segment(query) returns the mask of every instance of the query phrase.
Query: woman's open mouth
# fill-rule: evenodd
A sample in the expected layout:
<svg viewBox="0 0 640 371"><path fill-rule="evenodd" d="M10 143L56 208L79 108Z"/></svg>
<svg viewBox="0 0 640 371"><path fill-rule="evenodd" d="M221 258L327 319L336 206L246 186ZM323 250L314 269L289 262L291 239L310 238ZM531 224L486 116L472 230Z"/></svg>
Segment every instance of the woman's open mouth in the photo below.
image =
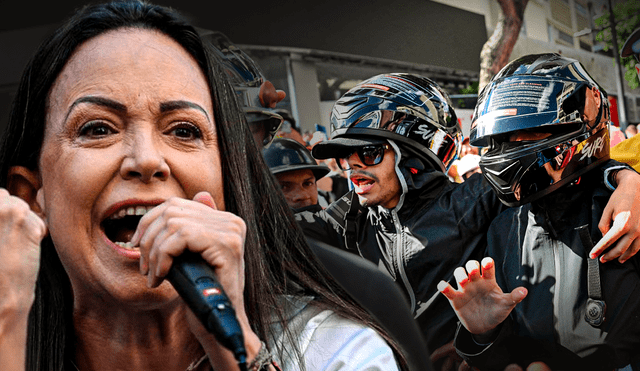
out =
<svg viewBox="0 0 640 371"><path fill-rule="evenodd" d="M128 206L118 210L105 219L101 224L106 237L115 244L125 249L132 250L136 248L132 245L131 240L142 217L155 206Z"/></svg>

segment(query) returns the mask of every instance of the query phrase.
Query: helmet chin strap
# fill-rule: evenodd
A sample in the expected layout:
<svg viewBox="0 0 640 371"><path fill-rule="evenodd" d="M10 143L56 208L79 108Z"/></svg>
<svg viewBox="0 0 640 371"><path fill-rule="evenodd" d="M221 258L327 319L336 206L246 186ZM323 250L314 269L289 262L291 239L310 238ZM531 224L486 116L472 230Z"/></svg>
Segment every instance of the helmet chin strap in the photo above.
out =
<svg viewBox="0 0 640 371"><path fill-rule="evenodd" d="M400 149L396 143L392 139L387 139L388 143L390 144L394 151L395 155L395 171L400 183L402 190L398 204L397 203L396 209L398 210L403 206L405 196L408 190L407 183L400 169L400 164L402 157L402 153Z"/></svg>

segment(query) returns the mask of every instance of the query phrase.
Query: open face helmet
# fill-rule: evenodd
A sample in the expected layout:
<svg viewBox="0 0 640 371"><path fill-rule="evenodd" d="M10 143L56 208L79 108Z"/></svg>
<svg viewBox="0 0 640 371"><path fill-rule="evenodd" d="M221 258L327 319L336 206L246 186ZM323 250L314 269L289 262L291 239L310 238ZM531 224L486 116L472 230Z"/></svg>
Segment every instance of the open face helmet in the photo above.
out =
<svg viewBox="0 0 640 371"><path fill-rule="evenodd" d="M256 128L263 131L262 140L262 145L266 145L272 140L283 120L282 116L275 111L276 103L284 98L284 92L276 90L272 83L265 79L258 65L245 53L236 46L223 34L219 32L212 32L205 35L206 39L212 42L216 54L230 79L246 118L252 129Z"/></svg>
<svg viewBox="0 0 640 371"><path fill-rule="evenodd" d="M609 158L609 125L610 119L609 104L606 93L589 75L578 61L555 54L527 55L511 62L500 71L480 93L474 114L469 143L476 146L488 147L480 162L481 171L504 204L511 206L525 204L541 197L562 186L578 180L581 175ZM515 133L538 133L542 140L513 141Z"/></svg>
<svg viewBox="0 0 640 371"><path fill-rule="evenodd" d="M294 140L286 138L275 138L270 144L263 149L263 156L267 165L274 175L291 171L310 169L314 174L316 180L321 178L328 174L331 170L325 165L319 165L305 146Z"/></svg>
<svg viewBox="0 0 640 371"><path fill-rule="evenodd" d="M354 147L376 144L392 140L404 150L424 161L426 165L445 173L459 153L462 133L457 117L447 94L432 80L418 75L402 73L378 75L362 82L348 91L335 103L331 116L331 139L314 146L312 154L317 158L341 158L353 153Z"/></svg>

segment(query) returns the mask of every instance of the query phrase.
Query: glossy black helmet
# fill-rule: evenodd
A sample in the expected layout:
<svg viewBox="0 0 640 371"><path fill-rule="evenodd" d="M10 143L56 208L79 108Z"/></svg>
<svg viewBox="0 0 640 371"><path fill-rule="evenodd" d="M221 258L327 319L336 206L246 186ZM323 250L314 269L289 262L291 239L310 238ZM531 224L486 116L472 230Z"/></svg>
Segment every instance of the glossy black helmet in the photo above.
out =
<svg viewBox="0 0 640 371"><path fill-rule="evenodd" d="M248 123L253 124L262 124L264 128L263 144L269 143L278 130L283 120L282 116L275 111L275 106L278 101L284 98L284 92L278 92L270 81L265 79L258 65L245 53L229 40L227 36L215 30L203 36L213 44L214 50L233 86L239 103L242 108Z"/></svg>
<svg viewBox="0 0 640 371"><path fill-rule="evenodd" d="M500 71L480 93L474 114L470 137L470 144L489 148L480 161L482 173L497 193L502 202L510 206L515 206L530 202L576 180L581 175L609 158L609 129L610 115L607 94L591 77L578 61L555 54L527 55L511 62ZM522 133L539 133L546 137L540 140L512 141L515 132Z"/></svg>
<svg viewBox="0 0 640 371"><path fill-rule="evenodd" d="M321 178L328 174L330 170L326 165L319 165L305 146L294 140L286 138L275 138L270 144L263 149L263 156L268 166L273 174L277 174L297 170L310 169L314 174L316 180Z"/></svg>
<svg viewBox="0 0 640 371"><path fill-rule="evenodd" d="M331 116L331 140L317 144L312 150L315 158L338 158L347 156L352 153L352 147L376 143L389 139L394 141L404 150L424 161L435 169L445 172L458 155L462 138L462 133L457 117L447 94L433 80L413 74L396 73L378 75L362 82L348 91L335 103Z"/></svg>

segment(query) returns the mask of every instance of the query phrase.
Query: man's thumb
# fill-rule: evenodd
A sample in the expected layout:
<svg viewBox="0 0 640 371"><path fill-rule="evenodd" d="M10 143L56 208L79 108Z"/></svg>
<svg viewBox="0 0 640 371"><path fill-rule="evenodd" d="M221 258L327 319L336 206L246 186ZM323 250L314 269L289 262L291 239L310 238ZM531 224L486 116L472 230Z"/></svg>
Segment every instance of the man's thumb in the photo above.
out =
<svg viewBox="0 0 640 371"><path fill-rule="evenodd" d="M511 299L513 300L514 304L518 304L519 303L527 296L528 292L526 288L522 287L518 287L511 292Z"/></svg>

